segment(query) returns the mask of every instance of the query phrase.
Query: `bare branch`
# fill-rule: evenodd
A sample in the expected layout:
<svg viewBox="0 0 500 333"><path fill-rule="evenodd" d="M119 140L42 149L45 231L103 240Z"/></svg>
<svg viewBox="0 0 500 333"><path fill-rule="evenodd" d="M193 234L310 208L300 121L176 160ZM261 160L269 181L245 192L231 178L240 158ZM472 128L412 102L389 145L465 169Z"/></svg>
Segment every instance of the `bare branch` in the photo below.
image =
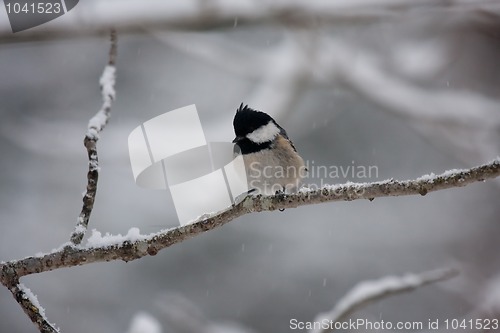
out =
<svg viewBox="0 0 500 333"><path fill-rule="evenodd" d="M326 327L316 330L312 330L311 333L325 333L335 330L335 323L345 321L352 314L359 309L376 301L398 294L412 291L420 287L433 283L449 279L457 275L459 271L452 269L439 269L441 270L430 271L418 274L409 274L399 277L390 276L382 278L378 280L361 282L357 285L343 297L331 311L319 315L315 318L315 322L324 322L325 319L331 324Z"/></svg>
<svg viewBox="0 0 500 333"><path fill-rule="evenodd" d="M99 172L98 156L97 151L96 144L99 138L99 134L104 128L109 120L112 103L115 98L115 74L116 70L115 65L117 50L117 39L116 32L113 28L110 35L111 46L110 47L108 63L103 72L100 78L100 84L103 103L101 109L90 119L87 132L84 139L84 144L87 150L89 161L89 169L87 175L87 183L86 192L83 198L83 206L76 226L70 238L73 244L80 244L86 232L90 216L93 209L97 188Z"/></svg>
<svg viewBox="0 0 500 333"><path fill-rule="evenodd" d="M281 194L270 196L249 196L234 206L213 216L207 217L190 224L148 235L140 235L136 229L131 229L128 235L116 238L114 242L98 246L92 246L83 247L68 243L51 253L33 257L29 257L0 264L1 274L0 279L4 284L16 277L53 270L63 267L70 267L97 262L118 260L131 261L149 255L155 255L161 250L207 231L221 226L243 215L254 212L271 211L287 208L292 208L325 202L346 201L384 197L414 195L424 195L430 192L464 186L500 176L500 157L489 163L469 169L448 171L440 175L427 175L414 180L399 181L391 180L369 183L350 183L339 185L325 186L316 190L304 189L294 194Z"/></svg>

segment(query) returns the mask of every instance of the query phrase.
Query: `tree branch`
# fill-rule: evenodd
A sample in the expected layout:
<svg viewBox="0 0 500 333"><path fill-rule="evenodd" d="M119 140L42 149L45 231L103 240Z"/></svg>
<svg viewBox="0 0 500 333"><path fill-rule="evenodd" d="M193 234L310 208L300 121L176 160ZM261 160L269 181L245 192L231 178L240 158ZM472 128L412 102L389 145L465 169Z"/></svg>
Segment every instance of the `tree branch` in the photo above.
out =
<svg viewBox="0 0 500 333"><path fill-rule="evenodd" d="M87 132L84 139L84 144L87 150L89 161L89 169L87 175L87 183L86 192L83 198L83 206L75 228L70 237L71 242L76 245L81 243L87 229L90 216L93 209L97 188L99 169L98 157L96 144L99 139L99 133L103 130L110 118L111 107L115 97L115 89L114 89L116 74L115 64L117 49L117 37L116 32L113 28L110 35L111 46L110 47L108 63L103 72L100 78L100 85L103 102L101 109L90 119Z"/></svg>
<svg viewBox="0 0 500 333"><path fill-rule="evenodd" d="M22 284L16 284L9 288L9 289L18 303L20 304L24 311L32 321L38 328L41 333L56 333L61 331L50 323L46 317L44 309L40 305L36 296L32 293L30 289L26 287Z"/></svg>
<svg viewBox="0 0 500 333"><path fill-rule="evenodd" d="M19 278L12 268L7 266L1 266L1 278L0 280L5 287L11 292L14 298L22 308L25 313L37 327L41 333L58 333L59 329L49 322L45 315L45 310L40 305L36 296L32 293L30 289L19 283Z"/></svg>
<svg viewBox="0 0 500 333"><path fill-rule="evenodd" d="M333 331L335 328L335 323L344 321L357 310L374 302L401 293L410 292L420 287L433 283L449 279L457 275L459 271L452 269L439 269L441 270L430 271L418 274L409 274L399 277L390 276L382 278L378 280L361 282L357 285L343 297L331 311L319 315L315 318L314 322L324 322L325 318L331 324L326 327L316 330L312 330L311 333L324 333Z"/></svg>
<svg viewBox="0 0 500 333"><path fill-rule="evenodd" d="M97 262L118 260L129 261L141 258L147 255L155 255L161 250L207 231L221 226L243 215L250 213L297 207L326 202L345 201L364 199L373 200L374 198L413 195L424 195L430 192L464 186L500 176L500 157L489 163L469 169L448 171L438 175L426 175L414 180L398 181L392 179L380 182L366 183L350 183L339 185L328 185L315 190L309 189L304 189L294 194L281 194L270 196L249 196L234 206L213 216L206 217L191 224L170 229L148 235L140 235L137 229L131 229L127 235L120 237L116 237L110 242L92 242L86 246L76 245L70 243L64 244L53 252L37 256L29 257L0 264L2 282L8 282L15 276L21 277L27 275L49 271L63 267L70 267Z"/></svg>
<svg viewBox="0 0 500 333"><path fill-rule="evenodd" d="M77 226L71 236L71 244L76 245L80 243L87 229L89 218L93 208L97 186L99 168L96 144L99 138L99 133L103 130L109 119L112 102L115 97L114 82L115 84L115 66L117 42L116 31L111 30L111 43L108 62L100 79L100 84L103 101L103 105L97 113L89 122L88 129L84 140L84 144L88 152L89 164L89 170L87 176L88 181L86 192L83 199L83 207L78 219ZM0 281L12 294L23 310L37 327L41 333L56 333L60 330L49 322L45 315L45 311L40 305L37 298L29 289L19 282L20 275L9 265L0 264L1 273L0 277Z"/></svg>

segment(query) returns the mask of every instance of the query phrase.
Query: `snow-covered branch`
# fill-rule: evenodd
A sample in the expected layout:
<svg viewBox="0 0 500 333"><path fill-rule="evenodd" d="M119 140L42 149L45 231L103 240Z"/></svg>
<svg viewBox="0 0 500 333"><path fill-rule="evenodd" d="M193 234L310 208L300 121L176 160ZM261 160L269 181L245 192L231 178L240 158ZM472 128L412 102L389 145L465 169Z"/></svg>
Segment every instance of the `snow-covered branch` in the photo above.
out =
<svg viewBox="0 0 500 333"><path fill-rule="evenodd" d="M43 307L41 307L36 296L31 291L31 290L20 283L17 283L7 288L11 291L11 292L16 300L21 306L26 314L38 328L41 333L55 333L59 332L59 329L49 322L45 315L45 311Z"/></svg>
<svg viewBox="0 0 500 333"><path fill-rule="evenodd" d="M92 236L89 243L85 246L70 243L64 244L58 249L50 253L12 261L0 264L1 274L1 281L8 284L13 278L52 270L64 267L70 267L92 263L117 260L130 261L149 255L156 255L159 251L209 230L219 227L243 215L254 212L271 211L327 202L348 201L363 199L371 200L383 197L414 195L424 195L431 192L464 186L500 176L500 157L489 163L469 169L447 171L439 175L426 175L414 180L397 181L392 179L380 182L366 183L349 183L338 185L330 185L315 189L303 189L299 192L294 194L279 194L271 196L249 196L237 204L215 215L201 219L193 223L147 235L141 235L136 228L131 229L126 236L115 236L111 239L102 238L98 233Z"/></svg>
<svg viewBox="0 0 500 333"><path fill-rule="evenodd" d="M315 318L314 322L322 322L326 320L331 324L326 327L316 330L312 330L311 333L326 333L334 330L334 324L345 320L352 314L359 309L372 303L390 296L412 291L420 287L433 283L449 279L457 275L458 271L451 269L442 269L440 270L430 271L418 274L408 274L399 277L393 276L384 277L378 280L361 282L357 285L342 298L331 311L319 315Z"/></svg>
<svg viewBox="0 0 500 333"><path fill-rule="evenodd" d="M117 49L117 38L115 30L111 30L110 40L111 44L109 54L108 63L104 69L99 82L100 84L103 103L101 109L90 119L87 132L84 139L84 144L87 150L89 161L89 169L87 175L87 184L86 191L83 198L83 205L82 210L78 218L77 224L70 238L73 244L80 244L86 232L90 215L93 209L97 187L99 172L99 165L96 144L99 138L99 133L103 130L110 118L111 107L115 97L115 73L116 71L115 64Z"/></svg>
<svg viewBox="0 0 500 333"><path fill-rule="evenodd" d="M319 0L311 1L294 0L284 1L221 0L217 1L179 0L164 1L160 0L137 1L133 0L121 0L117 1L90 1L80 2L78 6L63 17L35 29L30 29L14 35L7 23L0 25L0 43L36 40L58 39L79 36L102 35L114 26L122 33L143 33L144 29L173 30L202 30L226 27L232 27L236 24L241 25L285 24L297 26L308 26L312 20L324 23L341 24L346 22L361 21L373 22L400 14L416 8L427 8L453 12L460 11L481 11L487 13L498 8L493 0L451 0L447 1L421 0L417 2L410 0L367 0L349 1L341 0L323 1Z"/></svg>
<svg viewBox="0 0 500 333"><path fill-rule="evenodd" d="M115 30L111 30L110 39L111 44L108 58L108 62L100 79L100 83L103 102L101 109L96 114L89 122L88 129L84 139L84 144L87 150L89 159L89 170L87 176L88 181L86 191L83 200L83 207L78 219L77 226L71 236L71 244L75 245L80 243L85 234L88 224L89 218L93 208L97 186L99 169L96 145L100 133L108 122L110 115L111 106L115 96L114 83L115 85L115 64L117 48L117 38ZM45 311L40 305L36 296L32 293L30 289L19 283L19 278L24 276L19 274L9 266L1 264L0 267L1 271L0 282L9 289L17 302L19 303L23 310L37 327L41 333L54 333L59 332L59 329L49 322L45 315Z"/></svg>

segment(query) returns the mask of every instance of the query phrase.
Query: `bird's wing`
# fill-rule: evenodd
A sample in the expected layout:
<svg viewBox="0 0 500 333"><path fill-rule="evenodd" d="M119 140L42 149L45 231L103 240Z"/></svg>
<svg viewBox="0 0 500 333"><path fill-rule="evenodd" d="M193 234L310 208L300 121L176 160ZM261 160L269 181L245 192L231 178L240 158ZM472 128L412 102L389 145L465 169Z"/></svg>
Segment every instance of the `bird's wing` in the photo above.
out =
<svg viewBox="0 0 500 333"><path fill-rule="evenodd" d="M280 130L280 134L288 141L294 150L296 153L297 151L297 150L293 143L289 138L287 134L285 129L278 125L277 125Z"/></svg>

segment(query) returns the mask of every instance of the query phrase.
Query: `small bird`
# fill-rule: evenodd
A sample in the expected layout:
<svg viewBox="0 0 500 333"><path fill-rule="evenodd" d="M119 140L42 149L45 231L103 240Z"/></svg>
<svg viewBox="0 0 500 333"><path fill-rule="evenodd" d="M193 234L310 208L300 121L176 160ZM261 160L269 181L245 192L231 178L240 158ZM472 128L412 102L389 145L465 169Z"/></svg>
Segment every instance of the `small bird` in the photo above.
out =
<svg viewBox="0 0 500 333"><path fill-rule="evenodd" d="M237 110L233 122L236 138L231 142L235 143L234 152L242 154L249 188L251 193L270 195L278 193L288 193L295 192L298 188L307 171L304 161L289 138L285 130L270 116L266 113L252 109L242 103Z"/></svg>

